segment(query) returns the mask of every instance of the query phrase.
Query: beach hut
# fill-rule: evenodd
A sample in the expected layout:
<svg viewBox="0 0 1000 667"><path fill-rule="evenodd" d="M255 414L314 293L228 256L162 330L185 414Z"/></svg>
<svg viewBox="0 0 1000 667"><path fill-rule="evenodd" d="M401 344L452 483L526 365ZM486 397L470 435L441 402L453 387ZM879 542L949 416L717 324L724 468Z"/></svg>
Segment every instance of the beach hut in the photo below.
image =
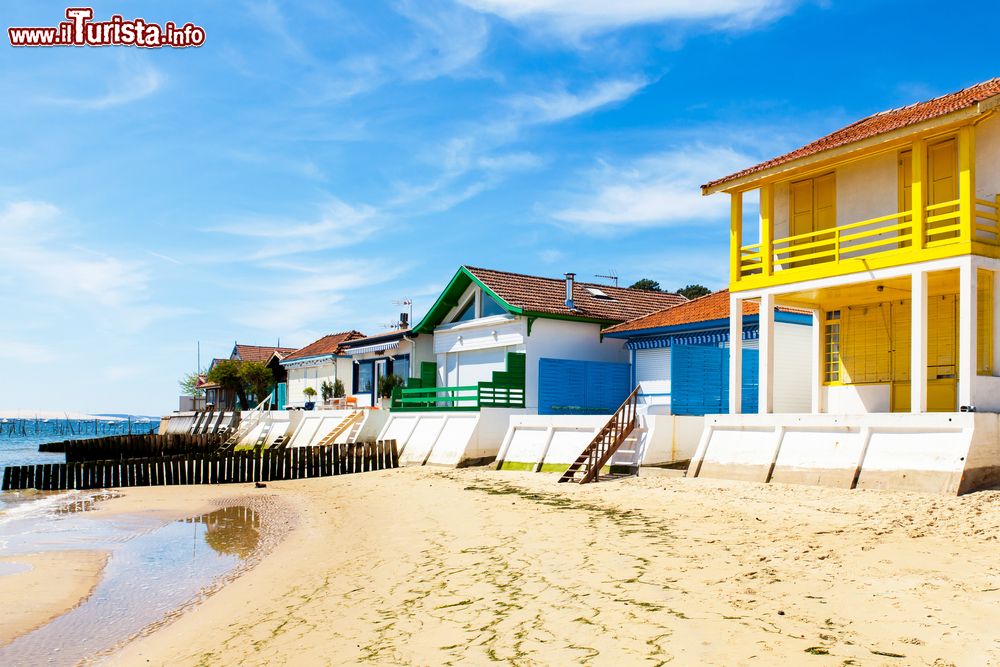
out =
<svg viewBox="0 0 1000 667"><path fill-rule="evenodd" d="M577 282L573 273L555 279L463 265L413 331L429 340L432 359L411 367L409 385L394 393L389 420L380 437L399 441L403 463L467 464L494 460L512 415L535 414L591 415L612 412L629 393L630 366L623 340L603 338L601 329L687 301L680 295Z"/></svg>
<svg viewBox="0 0 1000 667"><path fill-rule="evenodd" d="M378 393L380 379L389 376L397 376L406 384L418 371L422 362L433 360L430 336L420 337L420 334L406 327L348 341L343 346L343 353L353 360L353 376L351 385L345 385L346 391L350 393L354 404L360 407L381 405Z"/></svg>
<svg viewBox="0 0 1000 667"><path fill-rule="evenodd" d="M709 417L688 475L868 488L892 488L959 493L1000 482L1000 346L994 345L1000 267L1000 79L994 79L954 93L869 116L795 150L704 184L703 195L730 195L730 312L740 315L748 302L759 308L759 378L756 401L746 400L740 390L747 369L742 336L734 335L729 361L728 414ZM779 414L777 370L786 351L777 341L777 307L790 306L811 312L814 342L808 368L810 409L794 414ZM760 216L744 216L744 199L759 202ZM729 325L739 333L739 316Z"/></svg>
<svg viewBox="0 0 1000 667"><path fill-rule="evenodd" d="M354 339L363 338L364 334L355 330L326 335L302 348L292 351L279 362L287 374L287 403L281 407L303 408L308 402L319 402L306 396L305 390L308 386L313 389L316 397L321 396L321 389L324 382L334 383L338 379L347 387L352 385L354 373L353 360L344 353L344 344Z"/></svg>
<svg viewBox="0 0 1000 667"><path fill-rule="evenodd" d="M705 415L728 410L729 294L725 289L603 330L604 338L623 340L630 359L629 389L638 388L636 429L625 446L610 460L613 466L634 472L640 465L652 466L682 463L692 459L703 429ZM598 417L537 415L513 418L499 457L502 469L549 471L563 471L573 462L607 422L614 407ZM780 367L776 369L779 410L795 413L808 408L809 375L801 372L811 356L811 313L783 307L777 312L776 338L783 351ZM743 397L755 400L757 387L756 360L759 329L756 305L747 302L744 309L742 339L747 371L743 378Z"/></svg>

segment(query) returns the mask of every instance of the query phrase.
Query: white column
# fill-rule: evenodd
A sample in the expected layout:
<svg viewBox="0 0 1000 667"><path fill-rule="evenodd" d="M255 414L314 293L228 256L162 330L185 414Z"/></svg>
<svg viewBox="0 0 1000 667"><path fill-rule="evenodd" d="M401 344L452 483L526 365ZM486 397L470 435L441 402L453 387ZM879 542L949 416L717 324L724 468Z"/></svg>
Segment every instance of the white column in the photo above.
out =
<svg viewBox="0 0 1000 667"><path fill-rule="evenodd" d="M764 293L760 299L759 328L759 385L758 414L769 414L774 412L773 393L774 373L774 294Z"/></svg>
<svg viewBox="0 0 1000 667"><path fill-rule="evenodd" d="M823 376L825 365L825 350L823 313L822 309L813 309L812 314L812 328L811 326L813 358L811 382L811 413L820 415L823 411L822 398Z"/></svg>
<svg viewBox="0 0 1000 667"><path fill-rule="evenodd" d="M729 395L729 414L741 414L742 359L743 313L743 299L731 294L730 301L730 340Z"/></svg>
<svg viewBox="0 0 1000 667"><path fill-rule="evenodd" d="M928 274L924 271L919 271L912 274L911 333L911 366L910 370L911 390L911 413L922 413L927 411L927 306Z"/></svg>
<svg viewBox="0 0 1000 667"><path fill-rule="evenodd" d="M972 388L977 376L977 317L978 273L971 257L965 257L960 268L959 282L958 369L958 406L974 406Z"/></svg>

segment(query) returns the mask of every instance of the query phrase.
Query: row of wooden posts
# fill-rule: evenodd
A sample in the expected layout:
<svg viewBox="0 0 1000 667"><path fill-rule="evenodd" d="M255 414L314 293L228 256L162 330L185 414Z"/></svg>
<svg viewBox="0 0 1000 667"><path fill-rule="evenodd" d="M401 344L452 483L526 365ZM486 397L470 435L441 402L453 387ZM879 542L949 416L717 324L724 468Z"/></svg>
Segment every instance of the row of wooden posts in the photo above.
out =
<svg viewBox="0 0 1000 667"><path fill-rule="evenodd" d="M90 461L5 467L2 480L2 490L38 489L43 490L87 489L148 486L261 482L321 477L372 471L398 467L398 453L396 440L280 449L260 449L212 454L192 454L161 457Z"/></svg>
<svg viewBox="0 0 1000 667"><path fill-rule="evenodd" d="M40 445L39 452L65 453L67 463L86 461L141 458L156 458L195 454L211 454L217 450L222 441L222 435L218 434L146 434L142 435L125 435L77 440L70 440Z"/></svg>

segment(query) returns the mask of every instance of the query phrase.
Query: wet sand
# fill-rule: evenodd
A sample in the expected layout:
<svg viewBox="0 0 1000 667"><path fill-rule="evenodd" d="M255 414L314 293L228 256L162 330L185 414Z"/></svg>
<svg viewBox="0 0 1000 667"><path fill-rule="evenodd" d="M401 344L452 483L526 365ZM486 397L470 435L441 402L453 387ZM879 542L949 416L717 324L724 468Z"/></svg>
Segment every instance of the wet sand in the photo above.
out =
<svg viewBox="0 0 1000 667"><path fill-rule="evenodd" d="M107 551L60 551L0 558L0 597L4 609L0 616L0 646L8 644L16 638L33 630L76 607L90 596L99 581L108 559Z"/></svg>
<svg viewBox="0 0 1000 667"><path fill-rule="evenodd" d="M155 633L132 642L111 658L112 664L423 664L508 662L514 664L746 664L979 665L1000 663L1000 557L1000 492L979 493L961 498L650 477L587 486L557 485L554 476L475 470L405 469L332 478L268 484L267 490L294 510L298 526L251 570ZM181 489L129 489L124 497L107 503L108 509L171 503ZM203 500L254 493L243 485L192 489Z"/></svg>

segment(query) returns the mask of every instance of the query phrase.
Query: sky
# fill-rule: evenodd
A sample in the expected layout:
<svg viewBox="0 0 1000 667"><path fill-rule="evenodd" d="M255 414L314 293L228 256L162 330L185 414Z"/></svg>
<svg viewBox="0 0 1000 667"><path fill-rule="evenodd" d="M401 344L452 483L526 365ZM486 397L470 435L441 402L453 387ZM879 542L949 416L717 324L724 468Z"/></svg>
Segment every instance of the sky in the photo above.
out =
<svg viewBox="0 0 1000 667"><path fill-rule="evenodd" d="M178 379L209 359L228 356L234 342L297 347L333 331L383 331L402 309L392 302L410 298L418 320L461 264L558 277L573 270L581 281L614 271L623 285L648 277L671 290L696 282L717 290L727 283L728 201L724 195L702 198L698 185L801 145L867 114L937 96L1000 75L995 46L976 26L1000 25L1000 6L990 3L699 0L353 0L146 2L94 2L97 21L117 13L158 23L195 23L207 31L203 47L183 49L116 47L12 48L4 37L0 54L0 408L160 414L177 408ZM65 3L0 0L4 26L53 26L64 19Z"/></svg>

